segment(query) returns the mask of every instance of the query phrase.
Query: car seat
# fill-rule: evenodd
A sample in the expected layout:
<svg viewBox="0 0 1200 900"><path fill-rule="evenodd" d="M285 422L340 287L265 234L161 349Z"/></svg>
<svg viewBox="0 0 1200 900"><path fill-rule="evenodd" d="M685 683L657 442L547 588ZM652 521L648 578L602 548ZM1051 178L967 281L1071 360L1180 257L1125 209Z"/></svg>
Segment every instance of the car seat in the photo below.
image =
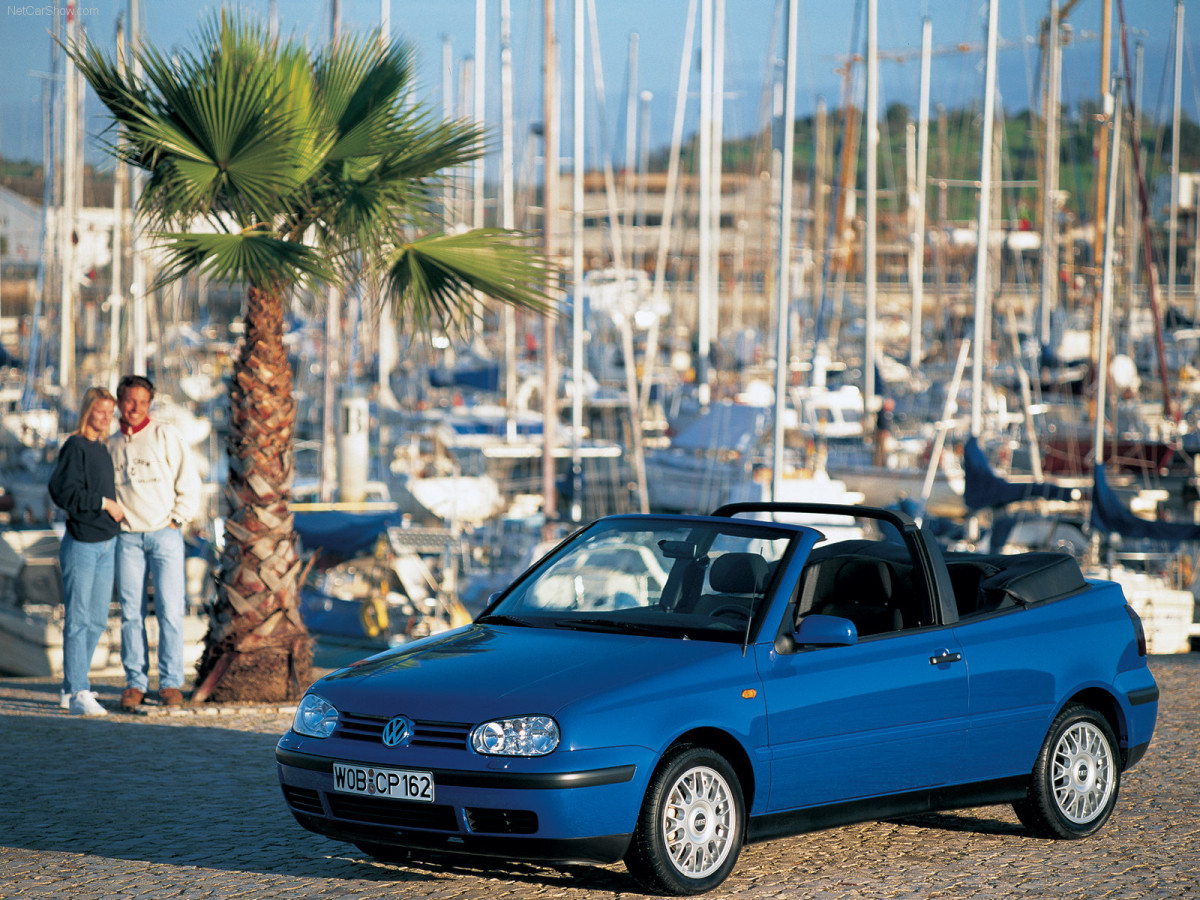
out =
<svg viewBox="0 0 1200 900"><path fill-rule="evenodd" d="M769 571L767 561L757 554L746 552L729 552L715 558L710 565L708 579L712 593L705 594L698 601L693 612L700 615L709 615L715 610L725 606L740 606L752 613L757 602L761 598L768 579Z"/></svg>
<svg viewBox="0 0 1200 900"><path fill-rule="evenodd" d="M902 613L893 602L894 575L887 561L857 557L844 560L836 571L831 592L822 596L811 612L845 618L854 623L859 635L863 636L901 630L904 626Z"/></svg>

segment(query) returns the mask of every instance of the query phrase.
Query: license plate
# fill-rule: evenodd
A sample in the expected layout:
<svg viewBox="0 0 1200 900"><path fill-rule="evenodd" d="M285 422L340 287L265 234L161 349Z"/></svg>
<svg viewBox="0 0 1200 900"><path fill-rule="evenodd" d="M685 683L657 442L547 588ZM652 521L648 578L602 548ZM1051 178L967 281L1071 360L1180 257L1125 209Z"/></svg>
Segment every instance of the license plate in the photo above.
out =
<svg viewBox="0 0 1200 900"><path fill-rule="evenodd" d="M424 802L434 802L434 779L431 772L415 770L392 769L333 763L334 790L341 792Z"/></svg>

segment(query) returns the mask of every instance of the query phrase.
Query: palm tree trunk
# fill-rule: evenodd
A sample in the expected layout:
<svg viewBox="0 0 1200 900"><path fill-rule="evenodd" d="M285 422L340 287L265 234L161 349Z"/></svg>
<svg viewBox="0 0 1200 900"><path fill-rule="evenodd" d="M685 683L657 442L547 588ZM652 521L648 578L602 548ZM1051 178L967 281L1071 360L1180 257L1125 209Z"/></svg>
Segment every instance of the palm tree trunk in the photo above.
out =
<svg viewBox="0 0 1200 900"><path fill-rule="evenodd" d="M231 415L228 440L229 471L224 493L229 507L215 603L198 668L198 685L193 701L273 702L298 698L311 680L311 642L297 606L301 565L292 516L287 507L293 480L293 442L295 419L292 376L283 341L283 290L251 286L248 291L245 340L234 366L230 389Z"/></svg>

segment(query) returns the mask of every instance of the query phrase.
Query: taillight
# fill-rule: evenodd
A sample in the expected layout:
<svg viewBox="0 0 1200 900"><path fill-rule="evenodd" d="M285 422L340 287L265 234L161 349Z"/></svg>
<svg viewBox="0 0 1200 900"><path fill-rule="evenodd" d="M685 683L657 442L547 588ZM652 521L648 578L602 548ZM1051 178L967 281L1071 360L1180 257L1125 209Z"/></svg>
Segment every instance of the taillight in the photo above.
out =
<svg viewBox="0 0 1200 900"><path fill-rule="evenodd" d="M1134 627L1138 652L1139 656L1146 656L1148 651L1146 638L1144 628L1140 617L1134 609L1127 602L1125 609Z"/></svg>

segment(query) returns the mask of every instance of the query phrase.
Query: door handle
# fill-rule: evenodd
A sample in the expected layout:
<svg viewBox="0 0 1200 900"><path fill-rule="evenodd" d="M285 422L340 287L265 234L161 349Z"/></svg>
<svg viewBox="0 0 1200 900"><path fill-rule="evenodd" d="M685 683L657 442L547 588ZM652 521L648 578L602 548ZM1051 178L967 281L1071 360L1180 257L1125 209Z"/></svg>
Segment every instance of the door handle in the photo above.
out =
<svg viewBox="0 0 1200 900"><path fill-rule="evenodd" d="M962 656L961 652L953 651L944 651L939 655L930 657L929 661L931 665L939 665L945 663L957 662L962 660Z"/></svg>

